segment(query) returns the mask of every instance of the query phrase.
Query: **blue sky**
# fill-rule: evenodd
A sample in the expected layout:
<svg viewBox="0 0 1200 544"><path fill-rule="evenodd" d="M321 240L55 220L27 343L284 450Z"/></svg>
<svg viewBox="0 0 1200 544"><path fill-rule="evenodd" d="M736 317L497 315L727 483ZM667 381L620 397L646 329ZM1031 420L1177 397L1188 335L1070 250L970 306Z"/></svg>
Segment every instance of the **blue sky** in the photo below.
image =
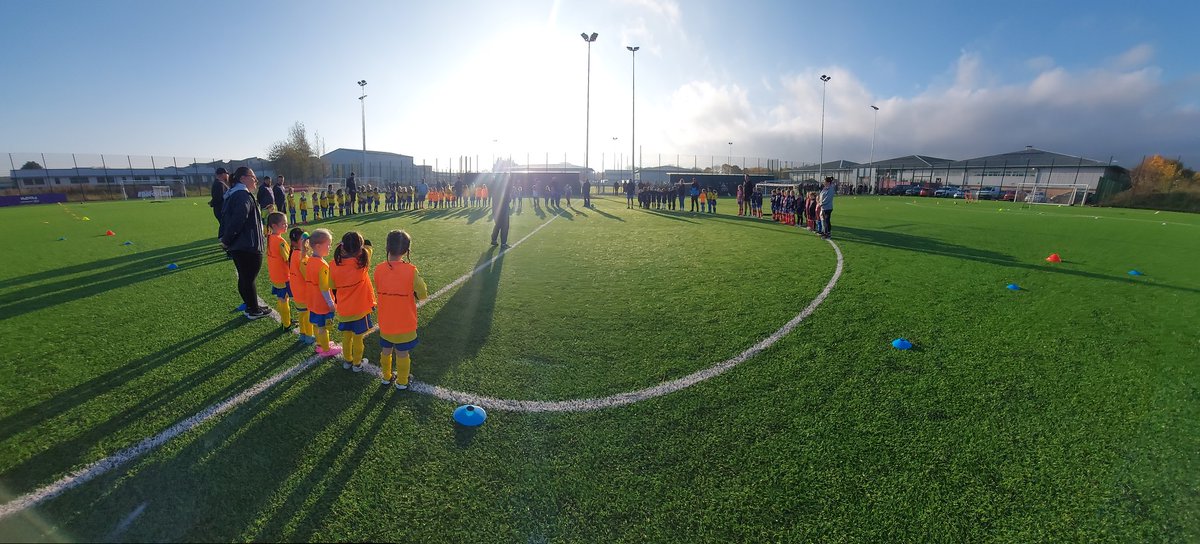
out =
<svg viewBox="0 0 1200 544"><path fill-rule="evenodd" d="M1020 149L1026 145L1133 166L1144 154L1159 153L1200 163L1200 65L1190 31L1200 19L1197 3L1113 2L679 2L668 0L373 2L94 2L9 0L0 102L0 151L143 154L238 158L261 155L297 120L321 135L328 149L362 146L357 80L367 79L367 147L407 154L431 162L469 154L488 164L493 154L583 163L587 48L579 32L599 32L591 57L591 166L612 165L616 152L629 160L631 44L642 48L637 54L637 138L645 163L722 163L726 155L757 157L816 162L821 152L821 73L833 76L826 90L823 158L867 162L872 138L872 104L879 106L875 158L914 154L964 158Z"/></svg>

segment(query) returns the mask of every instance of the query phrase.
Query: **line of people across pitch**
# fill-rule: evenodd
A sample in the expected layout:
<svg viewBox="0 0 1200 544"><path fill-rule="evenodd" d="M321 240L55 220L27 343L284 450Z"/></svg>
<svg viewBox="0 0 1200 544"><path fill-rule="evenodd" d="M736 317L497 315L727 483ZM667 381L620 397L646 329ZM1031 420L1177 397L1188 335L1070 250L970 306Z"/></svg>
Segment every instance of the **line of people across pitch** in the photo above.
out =
<svg viewBox="0 0 1200 544"><path fill-rule="evenodd" d="M762 187L753 183L747 175L736 188L737 215L762 219L765 199L770 206L770 219L791 226L805 227L827 239L830 238L833 200L837 190L834 178L827 178L820 191L807 191L785 188L773 189L765 196ZM686 197L690 196L690 212L716 214L719 195L715 189L701 187L697 179L693 177L690 183L682 181L673 184L625 183L627 210L636 207L651 210L675 211L677 202L679 211L684 211Z"/></svg>

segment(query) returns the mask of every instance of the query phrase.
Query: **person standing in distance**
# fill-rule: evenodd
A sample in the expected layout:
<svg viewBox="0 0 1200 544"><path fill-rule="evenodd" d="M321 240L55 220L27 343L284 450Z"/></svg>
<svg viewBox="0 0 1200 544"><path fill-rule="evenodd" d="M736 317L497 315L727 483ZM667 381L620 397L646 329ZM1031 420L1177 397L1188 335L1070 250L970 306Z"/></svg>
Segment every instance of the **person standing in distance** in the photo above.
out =
<svg viewBox="0 0 1200 544"><path fill-rule="evenodd" d="M275 210L274 194L272 190L272 184L270 176L263 177L263 183L259 186L256 197L258 205L260 208L260 215L265 216Z"/></svg>
<svg viewBox="0 0 1200 544"><path fill-rule="evenodd" d="M227 251L234 263L238 276L238 291L245 305L244 315L252 321L270 315L270 308L260 305L256 289L256 278L261 269L264 248L262 216L252 194L258 179L249 167L239 167L232 177L233 185L225 195L223 204L220 235L222 247Z"/></svg>
<svg viewBox="0 0 1200 544"><path fill-rule="evenodd" d="M209 205L213 208L213 212L216 219L220 222L224 195L229 189L229 173L223 166L215 171L214 181L211 187L211 197Z"/></svg>
<svg viewBox="0 0 1200 544"><path fill-rule="evenodd" d="M591 206L590 194L591 188L590 176L585 173L585 178L582 185L582 195L584 202L584 208L590 208Z"/></svg>
<svg viewBox="0 0 1200 544"><path fill-rule="evenodd" d="M833 209L833 203L836 190L833 177L827 177L824 182L824 186L820 193L821 220L823 228L821 236L825 239L831 239L831 216Z"/></svg>
<svg viewBox="0 0 1200 544"><path fill-rule="evenodd" d="M272 198L275 206L274 210L287 215L288 211L286 203L286 197L284 187L285 179L283 175L279 175L275 181L272 188Z"/></svg>
<svg viewBox="0 0 1200 544"><path fill-rule="evenodd" d="M357 183L355 177L355 173L351 172L349 176L346 180L346 186L348 197L349 209L348 213L353 214L353 207L357 200L358 192Z"/></svg>
<svg viewBox="0 0 1200 544"><path fill-rule="evenodd" d="M510 247L507 243L509 230L510 208L510 194L511 180L502 180L499 194L496 195L493 205L493 222L494 224L491 236L491 246L497 246L497 235L499 235L502 250Z"/></svg>

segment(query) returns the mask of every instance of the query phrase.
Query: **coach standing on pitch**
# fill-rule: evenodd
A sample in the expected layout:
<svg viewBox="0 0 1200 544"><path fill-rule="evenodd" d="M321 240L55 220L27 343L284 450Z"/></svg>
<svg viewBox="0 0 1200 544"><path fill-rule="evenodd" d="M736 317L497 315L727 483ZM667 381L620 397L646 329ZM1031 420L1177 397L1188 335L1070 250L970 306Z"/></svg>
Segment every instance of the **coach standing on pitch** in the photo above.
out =
<svg viewBox="0 0 1200 544"><path fill-rule="evenodd" d="M238 291L245 305L244 315L249 319L254 320L270 315L270 309L259 305L256 288L256 278L261 269L264 245L263 234L263 224L257 203L252 195L258 180L253 171L247 167L238 167L233 176L233 185L225 195L222 211L220 237L222 246L233 260L238 276Z"/></svg>
<svg viewBox="0 0 1200 544"><path fill-rule="evenodd" d="M501 180L501 189L499 194L495 195L493 203L493 221L494 225L491 237L491 246L497 245L497 236L499 235L502 250L510 247L507 243L509 228L509 222L511 209L510 202L511 187L514 180L511 179Z"/></svg>

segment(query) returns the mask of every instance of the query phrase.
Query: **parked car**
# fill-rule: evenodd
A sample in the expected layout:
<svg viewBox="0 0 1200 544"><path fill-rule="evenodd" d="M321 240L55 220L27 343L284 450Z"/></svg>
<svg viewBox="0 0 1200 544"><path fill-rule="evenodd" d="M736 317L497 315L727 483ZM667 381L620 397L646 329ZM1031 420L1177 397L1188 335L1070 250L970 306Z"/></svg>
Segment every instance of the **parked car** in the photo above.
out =
<svg viewBox="0 0 1200 544"><path fill-rule="evenodd" d="M1017 191L1013 190L1004 190L1001 195L999 199L1003 201L1008 201L1015 202L1017 198Z"/></svg>
<svg viewBox="0 0 1200 544"><path fill-rule="evenodd" d="M975 198L979 200L995 200L1000 198L1002 194L998 188L994 187L983 187L974 191Z"/></svg>
<svg viewBox="0 0 1200 544"><path fill-rule="evenodd" d="M955 188L947 197L954 198L965 198L967 194L965 190L960 188Z"/></svg>
<svg viewBox="0 0 1200 544"><path fill-rule="evenodd" d="M902 185L897 185L891 188L887 193L889 195L905 195L908 190L913 187L912 185L904 184Z"/></svg>
<svg viewBox="0 0 1200 544"><path fill-rule="evenodd" d="M1046 193L1042 191L1037 191L1025 196L1024 201L1030 203L1043 203L1048 202Z"/></svg>
<svg viewBox="0 0 1200 544"><path fill-rule="evenodd" d="M951 197L956 191L961 192L960 188L953 186L945 186L935 190L933 196L936 197Z"/></svg>

